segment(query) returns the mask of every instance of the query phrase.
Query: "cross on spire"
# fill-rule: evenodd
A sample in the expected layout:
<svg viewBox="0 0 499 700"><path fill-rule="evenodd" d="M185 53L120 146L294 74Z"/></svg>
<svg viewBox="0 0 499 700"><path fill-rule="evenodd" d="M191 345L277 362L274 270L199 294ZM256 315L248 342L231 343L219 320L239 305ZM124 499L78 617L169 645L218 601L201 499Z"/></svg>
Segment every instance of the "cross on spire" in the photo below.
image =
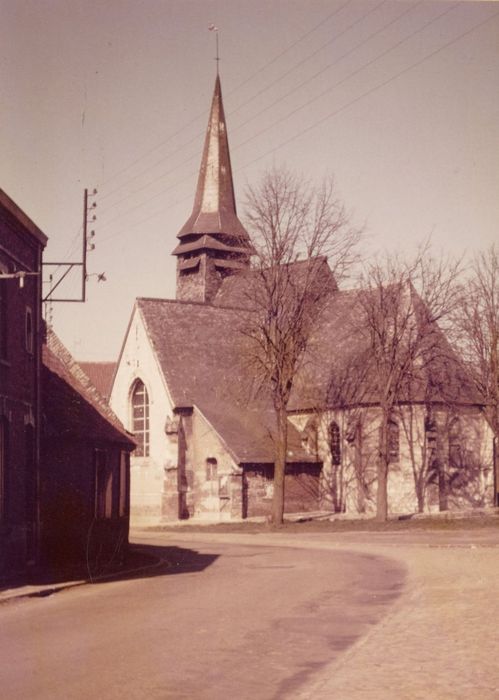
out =
<svg viewBox="0 0 499 700"><path fill-rule="evenodd" d="M214 60L216 61L216 74L218 77L219 73L219 63L221 59L220 60L219 51L219 40L218 27L213 24L210 24L208 29L213 32L215 33L216 41L216 55Z"/></svg>

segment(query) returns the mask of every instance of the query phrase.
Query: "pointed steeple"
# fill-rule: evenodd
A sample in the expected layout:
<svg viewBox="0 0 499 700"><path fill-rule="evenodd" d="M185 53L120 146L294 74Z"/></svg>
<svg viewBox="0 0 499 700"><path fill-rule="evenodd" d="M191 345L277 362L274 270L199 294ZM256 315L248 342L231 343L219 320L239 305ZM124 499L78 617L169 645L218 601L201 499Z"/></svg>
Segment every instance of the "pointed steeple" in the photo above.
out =
<svg viewBox="0 0 499 700"><path fill-rule="evenodd" d="M237 216L226 124L222 99L220 80L217 74L192 214L177 236L181 240L173 252L177 257L177 298L201 301L211 301L223 277L234 272L248 267L253 248L248 234Z"/></svg>

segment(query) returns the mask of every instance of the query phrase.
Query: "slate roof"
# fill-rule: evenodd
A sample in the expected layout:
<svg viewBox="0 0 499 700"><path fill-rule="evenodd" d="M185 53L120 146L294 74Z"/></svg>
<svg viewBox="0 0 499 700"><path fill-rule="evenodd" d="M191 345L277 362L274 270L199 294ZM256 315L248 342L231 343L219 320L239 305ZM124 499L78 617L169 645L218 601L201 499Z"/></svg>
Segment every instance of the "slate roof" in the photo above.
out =
<svg viewBox="0 0 499 700"><path fill-rule="evenodd" d="M251 273L226 278L216 299L218 305L183 301L138 298L137 304L176 408L197 406L219 433L239 462L273 462L273 439L275 420L269 396L252 399L250 367L244 365L243 330L251 311ZM370 357L368 338L360 290L335 291L331 286L331 292L324 306L296 379L288 408L295 412L356 405L371 405L379 402L380 391ZM432 361L413 368L411 383L403 386L398 401L423 401L483 404L471 379L439 328L435 325L432 340ZM290 461L315 461L302 449L299 433L290 425L289 445ZM303 263L296 263L297 276L303 272ZM328 284L332 276L323 278Z"/></svg>
<svg viewBox="0 0 499 700"><path fill-rule="evenodd" d="M180 240L192 234L211 234L215 237L219 234L228 234L238 240L245 250L252 250L249 235L237 216L226 124L219 76L217 75L203 151L194 204L192 214L177 236ZM180 244L173 254L178 254L183 249Z"/></svg>
<svg viewBox="0 0 499 700"><path fill-rule="evenodd" d="M274 459L272 436L274 432L275 419L270 407L269 397L251 398L251 388L242 350L243 337L240 332L245 320L245 312L234 308L223 308L201 303L156 299L139 298L136 303L176 408L197 406L222 438L238 463L272 463ZM288 462L317 462L301 446L300 435L290 426Z"/></svg>
<svg viewBox="0 0 499 700"><path fill-rule="evenodd" d="M94 386L105 399L109 400L110 393L112 386L112 382L116 366L116 362L78 362L79 366L91 381Z"/></svg>
<svg viewBox="0 0 499 700"><path fill-rule="evenodd" d="M361 294L366 293L358 289L334 292L330 297L322 312L296 381L288 409L294 411L379 403L380 392L372 365ZM412 368L410 383L406 382L397 397L400 402L408 401L421 402L428 400L435 402L465 404L483 404L483 399L476 390L471 378L440 329L435 325L426 347L426 358L421 367L416 365Z"/></svg>
<svg viewBox="0 0 499 700"><path fill-rule="evenodd" d="M254 300L261 282L261 274L265 275L265 270L257 270L252 268L239 274L225 277L222 281L213 301L214 305L226 307L230 306L249 309L254 308ZM324 288L332 292L338 289L336 281L325 257L320 256L313 259L312 263L319 266L317 278ZM304 282L310 260L299 260L286 266L290 277L297 286Z"/></svg>
<svg viewBox="0 0 499 700"><path fill-rule="evenodd" d="M44 420L44 433L46 437L67 437L80 439L89 437L93 440L106 441L122 444L125 448L133 449L135 445L134 439L125 429L104 398L93 385L90 380L53 331L48 330L46 342L42 349L42 384L43 388L42 409Z"/></svg>

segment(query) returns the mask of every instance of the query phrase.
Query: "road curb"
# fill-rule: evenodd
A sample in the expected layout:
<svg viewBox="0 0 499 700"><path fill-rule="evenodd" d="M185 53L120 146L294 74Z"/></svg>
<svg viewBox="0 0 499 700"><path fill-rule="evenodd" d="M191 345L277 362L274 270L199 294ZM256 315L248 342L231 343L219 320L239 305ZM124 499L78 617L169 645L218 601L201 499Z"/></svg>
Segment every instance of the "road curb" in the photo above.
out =
<svg viewBox="0 0 499 700"><path fill-rule="evenodd" d="M85 585L90 585L118 578L124 576L128 576L145 571L152 570L161 566L169 566L169 564L165 559L149 554L144 555L156 560L151 564L92 577L65 582L57 585L30 585L19 587L19 590L14 589L7 589L0 593L0 606L34 598L45 598L61 591ZM133 546L140 551L140 546Z"/></svg>

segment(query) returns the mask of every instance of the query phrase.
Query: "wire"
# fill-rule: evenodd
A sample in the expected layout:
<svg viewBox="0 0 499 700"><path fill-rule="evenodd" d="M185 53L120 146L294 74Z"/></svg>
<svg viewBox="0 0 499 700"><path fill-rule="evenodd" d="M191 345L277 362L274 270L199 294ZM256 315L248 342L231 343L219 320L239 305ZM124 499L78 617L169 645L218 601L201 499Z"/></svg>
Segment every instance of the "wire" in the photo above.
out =
<svg viewBox="0 0 499 700"><path fill-rule="evenodd" d="M233 114L251 102L257 97L269 90L272 87L281 80L286 77L297 68L302 65L315 56L326 47L348 32L351 29L358 24L368 16L385 4L386 0L383 0L369 10L363 15L352 23L337 35L327 41L303 59L294 65L276 79L247 100L240 105L229 114Z"/></svg>
<svg viewBox="0 0 499 700"><path fill-rule="evenodd" d="M323 26L328 21L336 15L343 9L352 2L352 0L348 0L344 4L327 16L311 29L302 35L295 41L278 54L266 64L258 69L241 83L228 93L228 96L232 95L258 75L264 70L265 70L312 33Z"/></svg>
<svg viewBox="0 0 499 700"><path fill-rule="evenodd" d="M431 25L453 10L459 2L455 2L441 13L427 22L387 49L383 51L375 57L352 72L303 104L295 108L284 117L279 118L244 141L238 144L234 150L237 150L269 130L275 126L280 124L303 109L309 106L328 93L333 89L344 83L348 80L390 53Z"/></svg>
<svg viewBox="0 0 499 700"><path fill-rule="evenodd" d="M351 4L352 0L348 0L342 6L328 15L310 30L303 34L296 40L245 80L233 89L228 95L230 95L234 93L260 73L274 63L304 39L314 32L342 10L347 5ZM146 157L163 146L181 133L190 126L206 115L204 109L178 130L145 152L128 165L122 168L107 178L99 184L99 187L103 187L111 181L115 179L131 168ZM103 199L112 193L107 193L100 198Z"/></svg>
<svg viewBox="0 0 499 700"><path fill-rule="evenodd" d="M369 96L423 63L498 16L498 11L455 37L420 59L378 84L321 118L271 149L236 169L235 172L239 172L279 150L284 146L292 142L363 99ZM108 225L130 211L138 208L162 195L167 191L189 179L195 171L168 188L119 215L104 225ZM159 215L162 209L154 214L148 216L131 225L137 226ZM118 235L121 231L106 237L101 240L106 241ZM432 20L436 21L450 10L448 10ZM369 65L382 56L379 56L368 64ZM412 38L413 34L404 40ZM414 33L418 33L423 27ZM237 148L244 144L238 144ZM175 206L180 203L176 201ZM383 53L388 53L389 49ZM398 45L404 42L400 41ZM253 138L260 134L256 134Z"/></svg>
<svg viewBox="0 0 499 700"><path fill-rule="evenodd" d="M387 29L417 7L422 4L423 0L421 0L415 4L410 6L399 15L394 18L385 25L375 31L364 40L353 46L346 52L317 72L300 83L292 89L271 103L247 120L236 126L232 131L233 133L249 123L254 119L260 116L274 106L291 95L305 85L309 85L311 81L337 64L356 50L368 42L373 38Z"/></svg>
<svg viewBox="0 0 499 700"><path fill-rule="evenodd" d="M292 137L280 143L280 144L237 169L236 171L249 167L263 158L270 155L289 143L312 130L321 124L330 119L354 104L377 91L434 56L439 53L499 15L499 11L492 15L438 48L419 60L403 69L388 79L380 83L332 112L329 113L300 132Z"/></svg>
<svg viewBox="0 0 499 700"><path fill-rule="evenodd" d="M256 97L308 60L325 47L343 35L371 13L376 10L387 1L383 0L376 5L350 25L338 35L329 40L311 54L283 74L275 81L265 88L254 95ZM148 188L155 183L173 173L178 172L179 169L199 156L198 151L177 165L147 182L133 192L134 194ZM360 42L329 66L331 67L344 57L348 55L361 46L366 43L375 35L392 24L421 3L417 3L417 5L411 7L389 22L383 27L375 32L366 39ZM299 83L301 84L252 117L236 127L235 131L255 119L272 106L291 94L302 86L305 83ZM106 213L111 209L121 204L130 198L128 194L109 206L104 210ZM171 153L170 155L175 154L185 146L197 140L200 136L197 135ZM145 172L149 171L149 167L127 180L129 182ZM327 66L310 78L313 79L328 68ZM103 225L106 225L116 220L119 217L114 217ZM166 157L156 162L152 167L161 163ZM113 192L119 191L123 184L116 188ZM245 106L251 99L239 106ZM232 114L240 108L237 108L228 114ZM149 198L146 202L150 202Z"/></svg>

